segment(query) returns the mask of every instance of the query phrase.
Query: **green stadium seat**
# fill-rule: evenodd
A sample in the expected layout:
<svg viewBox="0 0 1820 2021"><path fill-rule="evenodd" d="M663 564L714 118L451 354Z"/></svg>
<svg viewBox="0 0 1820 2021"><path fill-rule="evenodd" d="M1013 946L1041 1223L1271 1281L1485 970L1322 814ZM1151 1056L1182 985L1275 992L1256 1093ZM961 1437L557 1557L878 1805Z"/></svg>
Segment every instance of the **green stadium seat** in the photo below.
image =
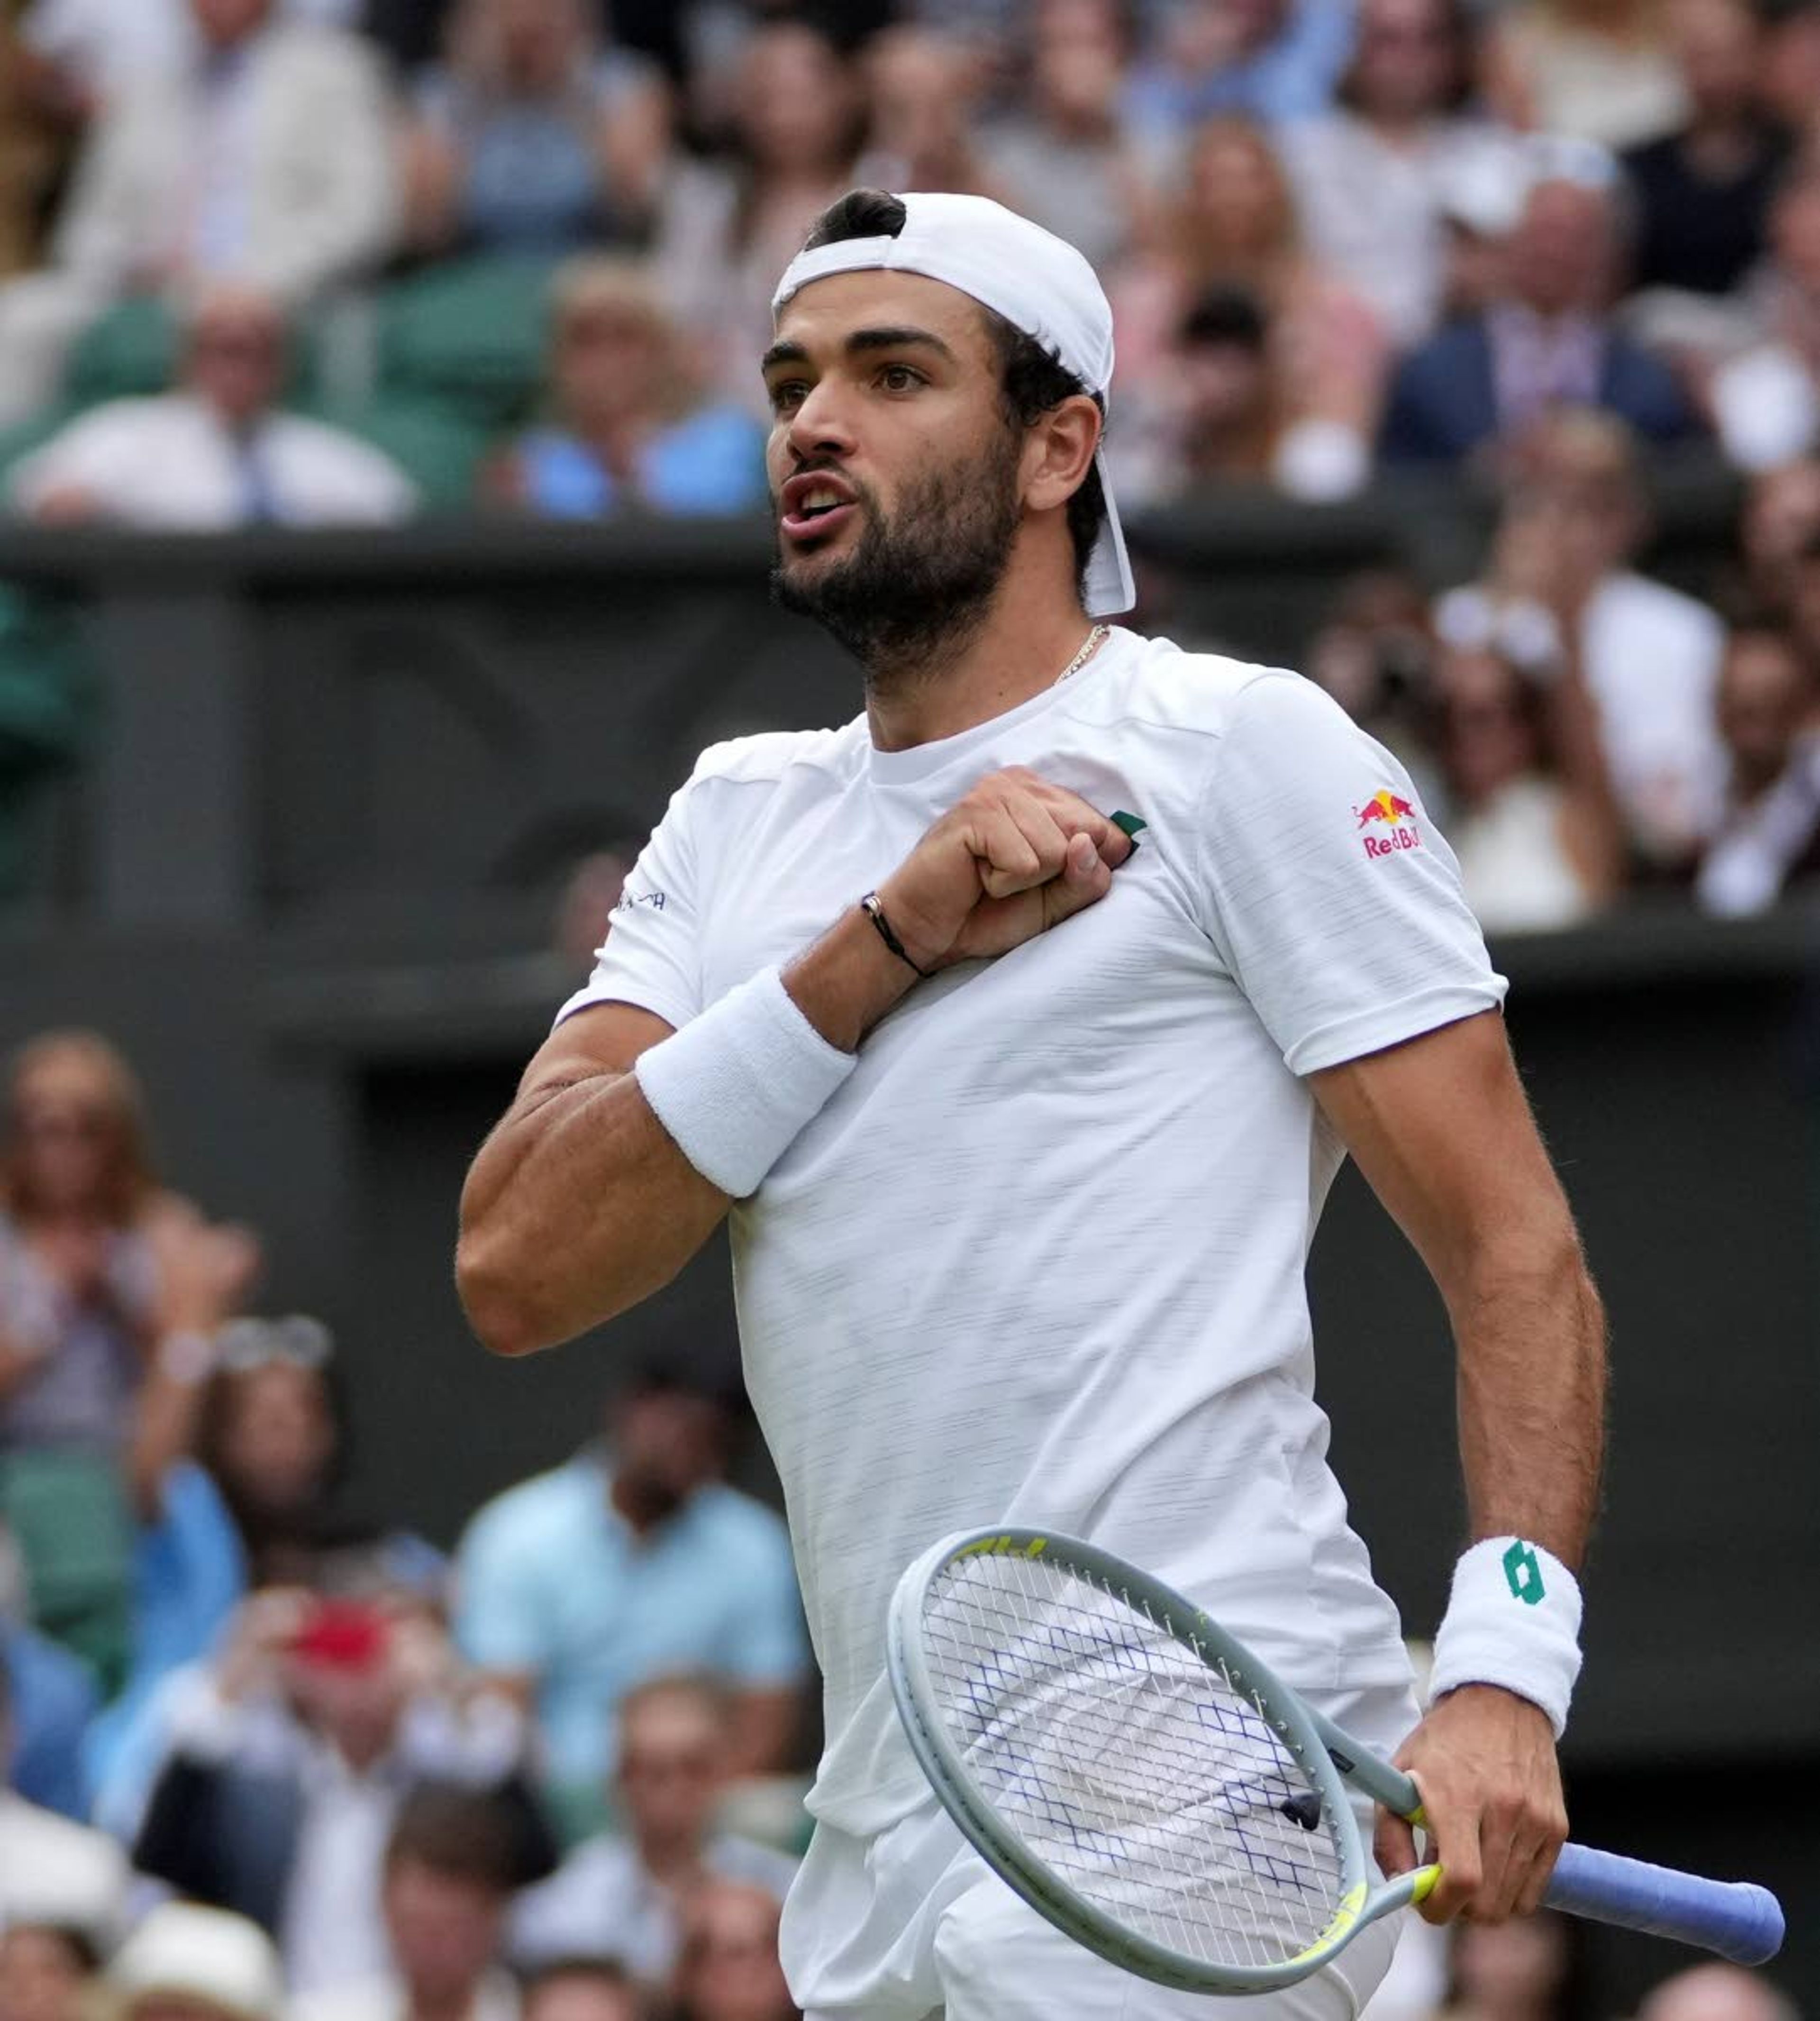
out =
<svg viewBox="0 0 1820 2021"><path fill-rule="evenodd" d="M547 296L552 262L520 257L480 259L435 268L395 286L380 301L377 346L379 386L385 395L435 402L490 436L520 424L533 405L544 371Z"/></svg>
<svg viewBox="0 0 1820 2021"><path fill-rule="evenodd" d="M78 410L67 402L60 402L25 420L0 431L0 489L3 489L7 476L13 467L64 426Z"/></svg>
<svg viewBox="0 0 1820 2021"><path fill-rule="evenodd" d="M167 391L174 370L177 352L177 326L168 304L154 297L131 297L102 313L85 329L71 350L64 372L63 391L66 402L72 406L89 406L109 399L144 396Z"/></svg>
<svg viewBox="0 0 1820 2021"><path fill-rule="evenodd" d="M471 504L481 461L493 437L491 431L475 425L463 414L432 401L393 394L357 405L326 403L308 405L300 409L316 419L356 435L390 456L419 487L427 510L457 509Z"/></svg>

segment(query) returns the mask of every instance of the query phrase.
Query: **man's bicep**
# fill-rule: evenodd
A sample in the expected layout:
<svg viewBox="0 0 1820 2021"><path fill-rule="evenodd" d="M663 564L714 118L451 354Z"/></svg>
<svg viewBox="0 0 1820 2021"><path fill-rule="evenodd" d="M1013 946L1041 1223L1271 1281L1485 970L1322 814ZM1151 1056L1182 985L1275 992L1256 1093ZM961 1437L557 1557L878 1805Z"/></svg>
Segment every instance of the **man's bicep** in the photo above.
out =
<svg viewBox="0 0 1820 2021"><path fill-rule="evenodd" d="M1421 1256L1445 1298L1462 1287L1489 1244L1534 1239L1557 1243L1571 1228L1566 1203L1518 1078L1502 1016L1491 1010L1458 1021L1395 1046L1309 1075L1309 1087L1379 1199Z"/></svg>

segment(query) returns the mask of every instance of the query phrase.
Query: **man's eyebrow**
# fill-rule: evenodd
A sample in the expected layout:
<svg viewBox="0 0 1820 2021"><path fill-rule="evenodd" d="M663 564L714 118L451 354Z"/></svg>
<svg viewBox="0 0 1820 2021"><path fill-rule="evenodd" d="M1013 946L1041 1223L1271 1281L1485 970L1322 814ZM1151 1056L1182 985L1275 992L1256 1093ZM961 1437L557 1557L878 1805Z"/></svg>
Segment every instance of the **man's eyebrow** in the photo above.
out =
<svg viewBox="0 0 1820 2021"><path fill-rule="evenodd" d="M930 349L952 364L959 362L951 348L934 332L910 326L866 327L849 333L842 348L850 355L915 347ZM781 364L803 364L810 362L806 347L793 340L778 340L766 350L760 361L760 371L766 373Z"/></svg>

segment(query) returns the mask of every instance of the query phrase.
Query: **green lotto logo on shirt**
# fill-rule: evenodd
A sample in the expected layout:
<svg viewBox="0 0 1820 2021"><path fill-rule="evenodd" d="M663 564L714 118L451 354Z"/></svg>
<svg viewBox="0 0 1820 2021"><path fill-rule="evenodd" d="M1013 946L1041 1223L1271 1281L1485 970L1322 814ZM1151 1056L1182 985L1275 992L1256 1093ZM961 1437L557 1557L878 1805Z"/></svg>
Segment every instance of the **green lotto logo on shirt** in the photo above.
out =
<svg viewBox="0 0 1820 2021"><path fill-rule="evenodd" d="M1386 857L1421 846L1421 835L1414 822L1414 807L1410 801L1382 788L1364 803L1352 809L1361 832L1363 850L1369 858Z"/></svg>

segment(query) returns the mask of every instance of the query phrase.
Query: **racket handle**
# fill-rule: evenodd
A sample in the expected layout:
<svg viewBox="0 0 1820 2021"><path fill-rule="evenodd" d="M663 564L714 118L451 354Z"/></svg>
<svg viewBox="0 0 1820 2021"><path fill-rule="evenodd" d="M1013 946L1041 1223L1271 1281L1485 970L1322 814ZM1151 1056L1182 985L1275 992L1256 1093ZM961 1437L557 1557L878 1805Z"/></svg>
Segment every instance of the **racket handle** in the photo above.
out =
<svg viewBox="0 0 1820 2021"><path fill-rule="evenodd" d="M1775 1956L1785 1932L1783 1911L1773 1893L1751 1883L1718 1881L1571 1844L1562 1848L1544 1899L1547 1906L1577 1916L1696 1945L1745 1966L1760 1964Z"/></svg>

